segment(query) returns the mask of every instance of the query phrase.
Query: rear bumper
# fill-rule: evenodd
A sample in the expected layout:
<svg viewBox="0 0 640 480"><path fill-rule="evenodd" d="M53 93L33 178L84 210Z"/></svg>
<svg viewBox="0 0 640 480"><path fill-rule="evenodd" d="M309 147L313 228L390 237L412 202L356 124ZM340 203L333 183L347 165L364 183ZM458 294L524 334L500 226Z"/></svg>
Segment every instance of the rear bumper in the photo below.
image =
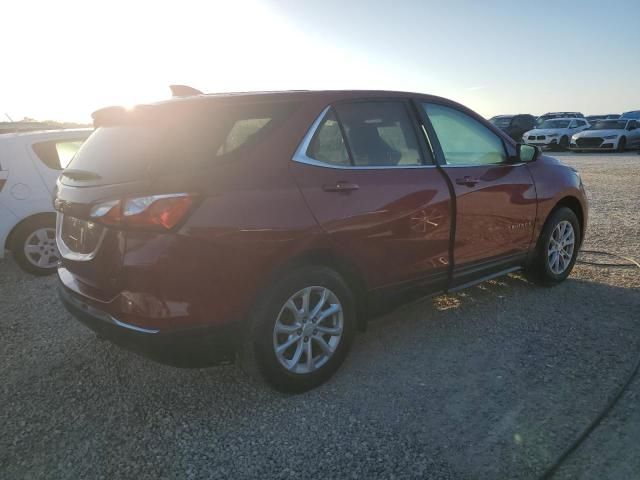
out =
<svg viewBox="0 0 640 480"><path fill-rule="evenodd" d="M119 320L110 314L95 307L80 296L67 288L60 282L58 286L58 294L64 306L75 318L102 337L121 347L161 363L178 367L194 368L232 362L234 358L239 336L238 328L223 326L166 331L139 327Z"/></svg>

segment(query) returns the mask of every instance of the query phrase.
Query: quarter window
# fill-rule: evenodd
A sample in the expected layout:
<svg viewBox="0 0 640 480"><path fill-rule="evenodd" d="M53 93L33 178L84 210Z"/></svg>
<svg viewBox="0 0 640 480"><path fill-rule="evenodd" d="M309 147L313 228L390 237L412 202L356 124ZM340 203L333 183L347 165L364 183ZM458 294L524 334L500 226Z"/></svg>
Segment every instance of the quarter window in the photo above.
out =
<svg viewBox="0 0 640 480"><path fill-rule="evenodd" d="M336 105L337 116L343 126L348 146L355 166L414 166L423 164L415 131L405 105L400 102L359 102Z"/></svg>
<svg viewBox="0 0 640 480"><path fill-rule="evenodd" d="M82 145L85 140L72 139L74 140L55 141L57 140L40 142L33 145L33 149L39 159L48 167L52 169L59 170L66 168Z"/></svg>
<svg viewBox="0 0 640 480"><path fill-rule="evenodd" d="M229 131L225 139L218 149L217 152L217 156L222 156L235 150L247 142L271 121L271 117L259 118L237 119Z"/></svg>
<svg viewBox="0 0 640 480"><path fill-rule="evenodd" d="M501 139L478 121L459 111L448 107L434 104L423 104L426 113L434 129L444 154L446 163L452 165L469 165L467 166L498 164L507 162L507 156Z"/></svg>

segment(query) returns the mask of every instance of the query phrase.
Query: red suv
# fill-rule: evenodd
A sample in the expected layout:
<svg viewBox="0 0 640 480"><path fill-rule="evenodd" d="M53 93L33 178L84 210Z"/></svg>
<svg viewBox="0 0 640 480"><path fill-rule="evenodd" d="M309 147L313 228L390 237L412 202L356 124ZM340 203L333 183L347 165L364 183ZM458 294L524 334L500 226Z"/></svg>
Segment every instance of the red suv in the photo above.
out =
<svg viewBox="0 0 640 480"><path fill-rule="evenodd" d="M75 316L101 336L162 362L183 366L200 366L236 359L280 390L301 391L317 386L335 372L345 358L357 329L363 329L372 311L407 297L453 291L521 268L536 282L549 285L563 281L572 269L585 230L587 207L583 185L577 172L528 145L519 145L474 112L450 100L421 94L375 91L327 91L196 95L126 109L111 107L94 113L95 130L57 182L57 241L62 260L58 270L62 302Z"/></svg>

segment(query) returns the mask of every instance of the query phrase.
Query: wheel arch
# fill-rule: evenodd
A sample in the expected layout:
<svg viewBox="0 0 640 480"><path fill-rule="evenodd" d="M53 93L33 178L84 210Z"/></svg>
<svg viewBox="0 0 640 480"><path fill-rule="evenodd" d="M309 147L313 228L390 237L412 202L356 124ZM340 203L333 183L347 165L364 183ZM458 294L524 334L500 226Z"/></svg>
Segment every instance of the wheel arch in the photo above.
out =
<svg viewBox="0 0 640 480"><path fill-rule="evenodd" d="M293 257L275 269L272 278L283 274L286 272L301 266L320 266L329 268L335 271L342 276L347 284L351 289L355 297L357 312L357 326L360 331L365 331L367 323L367 287L364 275L352 262L327 248L321 248L303 252Z"/></svg>
<svg viewBox="0 0 640 480"><path fill-rule="evenodd" d="M3 247L9 250L13 251L15 248L14 242L15 244L16 233L21 226L32 221L51 219L55 222L55 218L56 214L52 212L41 212L32 214L24 218L15 224L9 233L6 239Z"/></svg>
<svg viewBox="0 0 640 480"><path fill-rule="evenodd" d="M584 238L585 230L585 213L583 209L582 205L578 199L574 196L565 196L556 203L556 205L552 208L547 217L547 219L557 210L562 207L566 207L573 211L577 218L580 224L580 242L582 242Z"/></svg>
<svg viewBox="0 0 640 480"><path fill-rule="evenodd" d="M620 146L622 142L625 149L627 148L627 143L628 139L627 139L626 135L622 135L618 141L617 149L618 149L622 148Z"/></svg>

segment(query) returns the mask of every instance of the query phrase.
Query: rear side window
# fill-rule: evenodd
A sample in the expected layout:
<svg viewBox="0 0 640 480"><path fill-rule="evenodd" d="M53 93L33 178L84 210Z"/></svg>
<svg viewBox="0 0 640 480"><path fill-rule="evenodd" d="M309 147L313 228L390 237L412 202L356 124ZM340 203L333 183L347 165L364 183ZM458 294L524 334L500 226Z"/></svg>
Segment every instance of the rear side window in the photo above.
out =
<svg viewBox="0 0 640 480"><path fill-rule="evenodd" d="M211 100L207 102L201 101L139 107L131 112L120 113L113 119L107 118L80 150L70 165L70 174L64 176L62 181L67 184L97 185L121 183L141 180L149 176L168 175L178 172L196 172L204 165L225 158L234 158L247 152L261 142L274 127L282 123L294 109L295 104L288 102L238 103ZM74 175L74 171L82 174Z"/></svg>
<svg viewBox="0 0 640 480"><path fill-rule="evenodd" d="M504 163L508 161L502 140L485 126L471 117L455 109L435 104L422 104L434 129L444 154L446 163L452 165L462 165L469 166Z"/></svg>
<svg viewBox="0 0 640 480"><path fill-rule="evenodd" d="M221 156L226 154L232 152L247 142L271 121L271 117L267 117L263 118L252 118L236 120L222 144L219 148L216 155Z"/></svg>
<svg viewBox="0 0 640 480"><path fill-rule="evenodd" d="M35 143L32 147L38 158L48 167L52 169L59 170L66 168L73 158L84 142L84 139L75 139L71 140L55 140Z"/></svg>
<svg viewBox="0 0 640 480"><path fill-rule="evenodd" d="M361 102L336 105L337 116L343 127L354 166L408 166L419 165L423 164L415 131L405 105L400 102L383 101L379 102Z"/></svg>

